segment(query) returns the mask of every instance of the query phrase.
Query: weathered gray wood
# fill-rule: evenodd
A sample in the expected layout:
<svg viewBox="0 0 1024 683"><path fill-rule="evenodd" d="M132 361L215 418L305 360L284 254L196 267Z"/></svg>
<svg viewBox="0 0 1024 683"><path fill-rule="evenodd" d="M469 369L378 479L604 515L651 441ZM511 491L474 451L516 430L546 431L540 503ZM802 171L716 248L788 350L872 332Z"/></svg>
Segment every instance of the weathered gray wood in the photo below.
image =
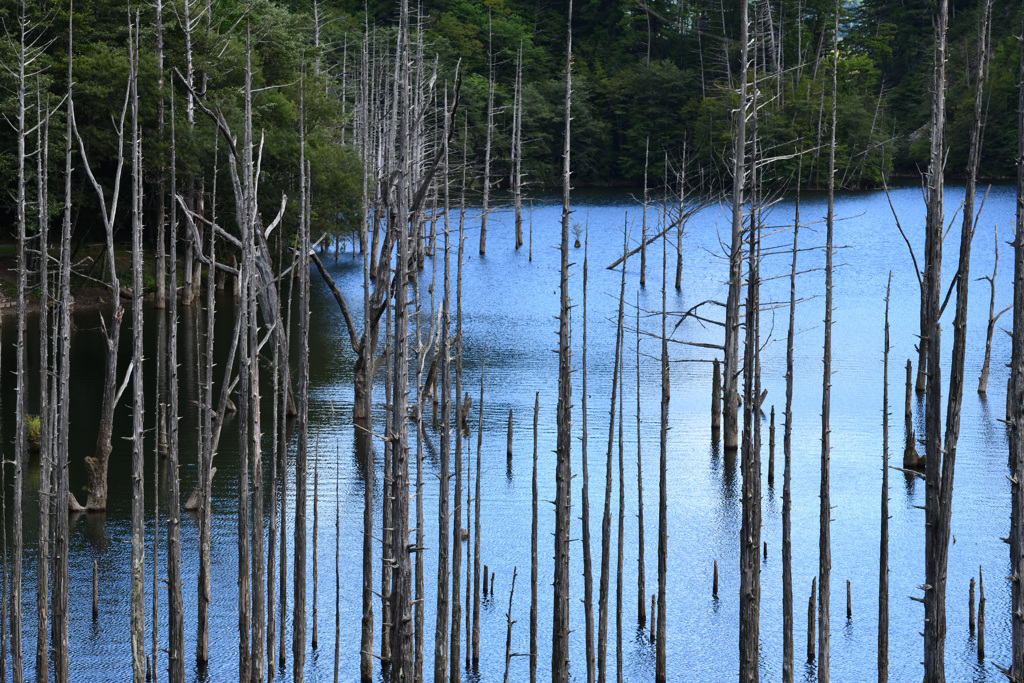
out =
<svg viewBox="0 0 1024 683"><path fill-rule="evenodd" d="M995 303L995 283L998 271L999 251L998 226L994 225L993 235L994 243L994 257L992 275L980 278L989 282L990 290L988 322L986 332L986 341L982 367L979 379L978 394L986 394L991 356L991 347L995 326L999 318L1013 306L1008 306L997 313L994 309Z"/></svg>
<svg viewBox="0 0 1024 683"><path fill-rule="evenodd" d="M638 552L637 593L638 627L642 629L646 624L646 581L644 547L644 518L643 485L641 422L640 365L640 317L639 292L636 296L636 388L637 408L636 412L637 428L637 483L638 531L637 546Z"/></svg>
<svg viewBox="0 0 1024 683"><path fill-rule="evenodd" d="M883 396L882 451L883 455L882 470L882 487L880 509L880 540L877 662L879 683L888 682L889 658L889 593L888 576L889 572L888 553L889 486L888 482L889 460L888 439L889 435L888 362L890 347L889 309L891 284L891 273L890 273L886 291L883 357ZM973 634L973 578L972 580L971 630Z"/></svg>
<svg viewBox="0 0 1024 683"><path fill-rule="evenodd" d="M712 391L711 414L711 427L713 440L717 441L721 426L722 407L721 398L722 394L721 371L719 360L716 357L713 362Z"/></svg>
<svg viewBox="0 0 1024 683"><path fill-rule="evenodd" d="M463 181L460 202L459 239L457 259L455 359L456 365L454 394L455 398L455 485L453 523L454 532L457 536L452 559L452 604L450 658L449 672L451 683L459 683L461 676L461 631L462 607L461 601L462 523L462 490L463 486L462 435L463 408L460 400L462 383L462 268L464 247L465 185L465 164L463 164ZM536 484L534 484L534 518L536 518Z"/></svg>
<svg viewBox="0 0 1024 683"><path fill-rule="evenodd" d="M976 603L975 598L975 578L971 577L969 584L969 611L968 615L969 631L971 637L975 636L976 624L976 616L975 607Z"/></svg>
<svg viewBox="0 0 1024 683"><path fill-rule="evenodd" d="M812 583L810 597L808 602L807 621L807 662L813 662L815 658L815 647L816 631L815 627L816 607L816 578L812 578Z"/></svg>
<svg viewBox="0 0 1024 683"><path fill-rule="evenodd" d="M792 405L794 382L794 348L797 262L800 221L800 197L798 188L796 196L792 256L790 278L789 321L787 336L786 367L786 399L783 441L784 461L782 507L782 564L783 598L783 683L794 683L794 609L792 575L792 494L791 490L792 420ZM802 161L799 169L802 174Z"/></svg>
<svg viewBox="0 0 1024 683"><path fill-rule="evenodd" d="M593 604L593 577L590 520L588 449L588 371L587 348L588 322L588 294L589 234L586 235L584 247L583 276L583 323L581 409L581 466L582 470L581 515L583 555L585 646L586 683L593 683L598 672L595 648L595 638ZM602 565L601 588L605 587L604 565ZM510 414L510 439L509 443L511 448L511 411ZM604 545L605 539L602 526L602 542ZM602 558L604 548L602 544Z"/></svg>
<svg viewBox="0 0 1024 683"><path fill-rule="evenodd" d="M504 683L508 683L509 679L509 672L512 655L511 651L512 627L516 622L511 619L512 602L513 602L515 584L517 573L517 567L514 567L513 577L512 582L509 599L509 606L506 615L507 626L505 650L505 666L503 679Z"/></svg>
<svg viewBox="0 0 1024 683"><path fill-rule="evenodd" d="M770 410L769 445L768 483L769 488L774 488L775 454L775 409L773 404Z"/></svg>
<svg viewBox="0 0 1024 683"><path fill-rule="evenodd" d="M482 349L481 364L479 411L477 430L477 445L474 502L473 507L474 512L473 581L473 601L471 649L471 664L475 669L479 661L480 617L480 609L481 589L480 582L481 552L481 532L480 507L482 499L481 482L482 455L483 414L485 370L486 362L486 342ZM483 569L484 594L486 597L486 587L487 569L486 564Z"/></svg>
<svg viewBox="0 0 1024 683"><path fill-rule="evenodd" d="M670 393L670 383L667 328L666 292L663 281L662 294L660 378L661 388L659 446L659 512L658 557L657 627L655 644L655 683L664 683L666 679L666 628L668 533L667 507L668 503L667 486L668 470L668 424ZM664 269L664 249L663 251L663 271Z"/></svg>
<svg viewBox="0 0 1024 683"><path fill-rule="evenodd" d="M610 567L611 503L613 480L613 461L616 418L616 401L621 382L620 378L623 349L624 296L627 265L623 262L621 268L619 305L616 321L616 338L614 354L609 413L609 425L606 456L606 470L604 503L601 532L601 570L599 590L599 604L597 658L597 673L599 683L604 683L607 676L607 638L608 600L610 585ZM628 228L623 225L623 254L628 250Z"/></svg>
<svg viewBox="0 0 1024 683"><path fill-rule="evenodd" d="M530 683L536 683L537 663L537 653L538 569L537 547L538 539L538 487L537 478L538 444L539 392L535 392L533 431L533 455L532 490L531 547L531 588L530 611L529 656L530 661L529 674Z"/></svg>
<svg viewBox="0 0 1024 683"><path fill-rule="evenodd" d="M913 423L913 419L911 399L912 373L912 363L908 358L906 368L906 383L905 406L904 414L905 418L905 438L903 458L903 467L907 469L921 468L924 464L924 458L918 455L916 448L916 438Z"/></svg>
<svg viewBox="0 0 1024 683"><path fill-rule="evenodd" d="M57 335L58 345L56 405L56 440L54 477L56 494L54 507L53 564L51 591L52 616L51 625L51 641L53 649L53 674L55 683L68 683L68 638L69 566L68 557L70 544L68 516L64 507L71 496L68 471L69 447L71 301L70 295L72 208L73 80L73 41L74 9L71 5L68 10L68 57L64 173L64 207L60 243L60 255ZM2 534L3 556L3 574L0 594L0 658L6 659L6 557L6 529ZM98 597L94 589L94 622L98 616ZM4 505L2 522L6 525L6 506ZM0 665L0 680L4 679L4 667ZM4 484L5 477L0 473L0 485ZM97 563L94 559L94 588Z"/></svg>
<svg viewBox="0 0 1024 683"><path fill-rule="evenodd" d="M941 272L944 223L943 206L945 149L946 34L948 21L948 0L938 0L933 18L934 38L931 95L931 141L926 193L927 207L925 234L925 263L923 276L924 322L920 344L926 355L925 417L924 440L927 464L925 485L925 585L931 587L924 591L924 683L944 683L946 553L948 549L943 522L945 495L944 488L949 457L942 454L942 380L940 315L942 291Z"/></svg>
<svg viewBox="0 0 1024 683"><path fill-rule="evenodd" d="M491 11L488 7L488 51L487 55L488 65L487 116L483 183L482 192L482 204L480 222L479 255L484 257L486 250L487 225L489 213L489 205L491 162L492 140L494 125L494 56L492 46L492 40L493 36Z"/></svg>
<svg viewBox="0 0 1024 683"><path fill-rule="evenodd" d="M830 458L831 454L830 406L832 370L831 357L831 341L833 313L833 251L836 129L837 125L837 86L838 60L832 60L832 105L829 153L829 188L826 220L825 273L826 278L823 363L822 420L819 528L819 571L818 580L819 602L818 629L819 648L817 672L819 683L830 683L830 588L831 552ZM833 30L833 54L838 54L839 24L839 4L836 0Z"/></svg>
<svg viewBox="0 0 1024 683"><path fill-rule="evenodd" d="M133 681L142 683L146 674L144 643L145 616L144 611L145 590L144 507L144 402L143 369L142 250L142 153L138 115L139 103L138 91L139 45L138 15L135 17L134 42L130 42L130 73L132 144L132 202L131 206L132 226L132 362L134 369L132 377L132 445L131 468L132 472L131 547L131 636L133 660Z"/></svg>
<svg viewBox="0 0 1024 683"><path fill-rule="evenodd" d="M572 397L569 319L570 307L569 280L569 228L570 206L572 59L572 13L573 1L569 0L567 15L567 33L562 186L563 186L560 249L560 291L558 365L558 397L556 411L557 436L556 443L556 481L554 547L551 676L552 683L569 683L570 589L569 561L571 514L571 401Z"/></svg>
<svg viewBox="0 0 1024 683"><path fill-rule="evenodd" d="M1015 210L1016 228L1013 243L1014 268L1013 275L1013 320L1009 382L1007 392L1006 418L1010 428L1010 447L1009 460L1012 473L1010 547L1010 575L1016 578L1011 584L1011 640L1012 658L1010 674L1018 680L1024 677L1024 586L1020 585L1024 573L1024 226L1024 136L1024 71L1019 76L1017 173L1016 204ZM981 588L979 615L979 658L983 657L983 618L984 592ZM1020 63L1024 67L1024 49L1020 56Z"/></svg>
<svg viewBox="0 0 1024 683"><path fill-rule="evenodd" d="M979 566L979 571L978 584L979 590L978 617L977 652L979 661L983 663L985 656L985 605L986 601L983 582L983 575L981 566Z"/></svg>

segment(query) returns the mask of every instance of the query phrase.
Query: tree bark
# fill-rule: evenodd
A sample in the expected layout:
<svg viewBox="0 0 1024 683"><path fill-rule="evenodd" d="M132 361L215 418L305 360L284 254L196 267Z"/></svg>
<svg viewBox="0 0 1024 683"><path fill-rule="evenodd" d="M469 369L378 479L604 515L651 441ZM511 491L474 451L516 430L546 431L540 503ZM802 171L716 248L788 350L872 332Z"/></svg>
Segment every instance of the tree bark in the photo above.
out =
<svg viewBox="0 0 1024 683"><path fill-rule="evenodd" d="M593 579L590 522L588 448L588 412L587 408L588 386L587 338L588 318L588 265L589 235L587 235L584 248L583 277L583 325L581 419L581 463L583 480L581 495L581 509L584 591L585 639L586 677L587 683L594 683L596 673L603 679L603 674L595 666L595 653L593 607ZM606 590L605 566L602 564L601 587ZM602 534L602 560L604 560L606 540ZM604 648L599 658L604 661Z"/></svg>
<svg viewBox="0 0 1024 683"><path fill-rule="evenodd" d="M571 515L571 362L569 331L570 300L569 293L569 227L570 205L570 148L572 73L572 0L569 0L568 13L565 111L562 184L563 188L560 253L560 308L559 319L557 428L556 453L556 476L552 640L552 683L568 683L569 677L570 594L569 551Z"/></svg>
<svg viewBox="0 0 1024 683"><path fill-rule="evenodd" d="M636 303L636 376L637 398L637 471L638 538L637 542L638 552L637 603L638 627L642 629L646 624L647 619L646 610L646 586L644 548L644 515L643 492L643 475L642 460L640 374L640 316L639 295L637 292Z"/></svg>
<svg viewBox="0 0 1024 683"><path fill-rule="evenodd" d="M797 259L800 222L799 213L800 199L798 190L796 198L792 256L790 279L789 322L787 337L786 366L786 401L783 440L784 462L783 485L782 524L783 622L783 683L794 683L794 613L792 575L792 542L791 538L792 524L791 463L792 447L792 407L794 376L794 351Z"/></svg>
<svg viewBox="0 0 1024 683"><path fill-rule="evenodd" d="M883 359L883 397L882 452L883 456L882 469L882 488L880 508L880 548L879 571L878 638L877 652L878 683L888 682L889 658L889 619L888 550L889 486L888 481L889 459L888 443L889 423L888 383L889 331L889 298L891 286L891 273L890 275L886 295Z"/></svg>

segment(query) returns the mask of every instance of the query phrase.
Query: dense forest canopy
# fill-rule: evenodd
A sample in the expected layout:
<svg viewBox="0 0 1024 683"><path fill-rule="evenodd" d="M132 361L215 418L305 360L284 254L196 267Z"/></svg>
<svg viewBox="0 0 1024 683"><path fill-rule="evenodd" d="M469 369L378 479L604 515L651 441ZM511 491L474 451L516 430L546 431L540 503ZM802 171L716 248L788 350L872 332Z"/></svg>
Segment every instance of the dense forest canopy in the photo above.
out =
<svg viewBox="0 0 1024 683"><path fill-rule="evenodd" d="M576 5L574 16L573 176L576 184L639 184L648 158L652 183L661 182L666 157L676 169L685 156L690 184L713 188L727 185L739 58L737 5L708 1L589 0ZM212 0L194 4L191 37L196 90L237 125L241 116L245 21L254 37L254 129L264 137L260 201L273 213L282 193L297 197L299 81L303 72L314 226L324 232L351 230L359 213L360 167L351 134L362 41L394 49L396 3L343 0L257 0L243 4ZM462 150L464 130L473 174L479 184L486 136L489 73L494 82L492 184L507 186L512 167L513 97L520 52L523 72L523 169L528 187L554 184L560 169L566 2L433 0L419 3L412 30L422 36L428 64L436 57L438 83L453 81L459 61L464 74L460 124L451 149ZM925 0L865 0L844 3L840 25L837 180L844 187L878 187L885 176L915 177L927 163L932 4ZM832 3L819 0L780 0L751 4L752 74L761 95L760 146L775 162L766 170L777 185L793 185L803 155L801 185L824 186L823 113L830 109ZM157 137L158 103L163 93L169 130L173 92L179 178L203 178L210 193L217 159L222 187L227 187L226 163L211 120L186 108L186 51L182 0L170 0L164 8L164 72L159 74L152 3L139 3L143 35L139 84L147 179L152 184L169 159L169 133ZM78 125L97 173L112 178L117 156L114 120L124 104L129 6L113 0L81 0L75 4L75 73ZM1014 173L1019 2L997 0L993 7L991 69L981 177L1006 178ZM967 160L980 1L962 0L950 6L947 113L948 176L961 176ZM69 2L42 2L29 5L32 39L45 50L31 69L41 108L56 108L64 90ZM4 81L0 109L13 122L18 7L9 2L0 11L8 38L0 42ZM0 182L11 188L15 177L15 132L7 125L0 130ZM76 223L92 229L96 199L84 176L75 177ZM63 148L63 111L53 112L50 128L51 159ZM13 217L13 199L7 192L0 200L4 217ZM147 189L146 209L153 212L158 192Z"/></svg>

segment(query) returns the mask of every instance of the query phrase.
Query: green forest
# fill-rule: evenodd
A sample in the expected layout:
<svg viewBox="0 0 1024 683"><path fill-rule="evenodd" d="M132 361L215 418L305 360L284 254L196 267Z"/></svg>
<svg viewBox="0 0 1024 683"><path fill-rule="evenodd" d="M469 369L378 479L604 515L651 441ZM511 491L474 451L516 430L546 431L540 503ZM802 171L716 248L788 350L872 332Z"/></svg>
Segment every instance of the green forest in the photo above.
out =
<svg viewBox="0 0 1024 683"><path fill-rule="evenodd" d="M241 118L245 21L253 39L254 127L263 136L262 195L270 208L283 193L295 195L298 181L298 107L300 79L304 84L314 223L322 232L354 229L359 211L360 165L351 145L361 46L367 40L376 54L394 48L397 11L394 2L314 1L196 2L187 46L182 2L166 2L159 50L152 2L132 6L111 0L81 0L75 4L74 74L78 128L98 173L112 173L118 156L113 118L124 103L129 13L140 13L140 123L145 132L146 211L155 212L159 171L168 162L171 116L176 129L178 178L213 178L217 135L210 119L186 105L186 77L236 124ZM709 189L728 184L739 56L737 7L731 3L624 0L591 0L576 4L573 19L574 113L573 179L576 185L641 185L647 164L651 185L660 184L668 158L673 169L685 158L688 184ZM494 83L490 175L491 187L507 187L512 169L513 102L518 68L522 68L522 169L526 188L557 185L561 154L566 2L439 0L414 5L411 28L427 69L436 68L437 84L454 82L457 64L463 75L460 116L451 149L468 151L470 183L481 184L487 139L488 83ZM837 150L837 183L844 188L878 188L886 177L916 178L927 163L933 5L925 0L865 0L843 5L840 26ZM755 4L751 11L752 77L762 98L759 133L765 155L773 157L766 180L780 186L825 187L823 112L830 110L833 2L782 0ZM1005 179L1014 173L1019 2L994 2L981 178ZM966 167L981 3L975 0L951 3L947 71L947 177L961 178ZM42 52L30 68L30 103L54 109L50 122L51 158L58 158L63 145L60 101L65 91L69 2L29 3L30 37ZM0 13L8 37L0 45L5 80L0 107L9 123L16 120L17 3L6 3ZM15 129L9 125L0 128L0 184L12 188L16 173ZM73 192L86 228L96 201L84 178L77 178ZM7 192L0 201L8 226L12 223L15 199Z"/></svg>

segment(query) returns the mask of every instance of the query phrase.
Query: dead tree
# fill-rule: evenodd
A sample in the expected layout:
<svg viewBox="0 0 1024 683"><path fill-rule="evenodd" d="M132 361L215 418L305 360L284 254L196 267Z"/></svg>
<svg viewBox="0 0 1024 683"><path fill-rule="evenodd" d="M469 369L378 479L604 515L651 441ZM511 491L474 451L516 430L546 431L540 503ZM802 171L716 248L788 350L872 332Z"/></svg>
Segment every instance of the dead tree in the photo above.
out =
<svg viewBox="0 0 1024 683"><path fill-rule="evenodd" d="M655 668L655 683L662 683L666 682L666 623L668 532L667 509L667 469L668 449L667 440L670 391L670 384L667 329L666 325L667 313L667 302L663 277L661 325L661 357L660 361L661 397L659 449L659 515L657 619L656 634L652 631L656 639Z"/></svg>
<svg viewBox="0 0 1024 683"><path fill-rule="evenodd" d="M738 106L734 114L733 175L731 239L729 251L729 279L725 317L723 384L724 406L724 449L735 451L738 445L738 399L739 309L742 261L742 234L745 174L747 95L748 34L748 3L740 3L740 68L738 93Z"/></svg>
<svg viewBox="0 0 1024 683"><path fill-rule="evenodd" d="M53 434L53 404L49 401L50 391L51 362L49 345L50 313L50 292L48 232L49 228L48 189L49 105L43 106L41 87L37 87L36 100L37 121L36 126L36 163L40 302L39 323L39 418L40 424L38 510L39 518L37 572L37 635L36 664L37 680L49 680L48 613L48 590L50 565L50 515L53 499L51 485Z"/></svg>
<svg viewBox="0 0 1024 683"><path fill-rule="evenodd" d="M556 412L557 431L556 448L556 482L553 587L552 647L552 683L568 683L569 675L570 594L569 553L571 515L571 361L569 331L570 300L569 285L570 152L572 74L572 0L569 0L567 19L567 44L562 186L563 185L560 252L560 297L558 363L558 396Z"/></svg>
<svg viewBox="0 0 1024 683"><path fill-rule="evenodd" d="M68 515L64 512L71 495L68 470L70 440L69 435L71 304L70 287L71 271L72 185L73 57L74 10L70 7L68 23L68 61L65 139L64 188L64 206L60 246L59 288L57 333L59 338L57 363L56 420L57 441L54 474L56 497L54 521L53 566L51 592L52 614L51 638L54 662L54 682L68 683L69 579L69 566L68 557L70 545ZM0 623L5 622L6 606L6 535L4 531L4 580L0 592L4 593ZM5 630L0 625L0 642L6 642ZM0 655L6 658L5 646L0 646ZM0 669L0 679L4 672Z"/></svg>
<svg viewBox="0 0 1024 683"><path fill-rule="evenodd" d="M642 629L646 624L646 586L644 548L644 518L641 431L640 361L640 317L639 292L636 296L636 352L637 430L637 461L638 535L637 545L638 549L637 604L638 626Z"/></svg>
<svg viewBox="0 0 1024 683"><path fill-rule="evenodd" d="M823 358L822 429L819 524L818 627L819 654L818 675L820 683L827 683L830 679L830 616L831 528L830 483L830 415L833 290L833 250L836 130L837 118L837 98L839 2L835 6L833 33L832 105L829 153L829 188L826 220L825 273L826 283Z"/></svg>
<svg viewBox="0 0 1024 683"><path fill-rule="evenodd" d="M449 598L448 590L449 566L449 519L451 400L450 358L451 352L451 303L449 197L448 138L447 134L443 136L444 156L443 188L444 198L444 273L439 355L440 353L438 387L441 392L440 476L440 487L438 503L438 544L437 603L434 656L434 680L438 683L445 683L448 679L448 640ZM460 530L456 524L456 545L461 545ZM447 90L444 102L447 110Z"/></svg>
<svg viewBox="0 0 1024 683"><path fill-rule="evenodd" d="M132 434L131 589L131 636L134 683L144 683L146 665L143 639L145 623L144 606L145 591L144 582L144 457L143 448L144 392L143 381L142 238L142 157L139 121L138 73L139 63L139 38L138 15L136 13L133 42L130 37L129 51L131 63L129 76L132 108L132 209L132 359L133 371Z"/></svg>
<svg viewBox="0 0 1024 683"><path fill-rule="evenodd" d="M71 109L72 125L78 145L82 165L90 182L96 193L106 234L106 255L111 291L111 306L109 319L101 319L106 343L105 369L96 448L93 456L87 457L85 461L88 478L88 494L86 504L88 510L102 510L106 508L107 472L111 449L114 409L120 397L117 385L117 364L121 325L124 311L121 301L121 288L116 265L113 237L124 165L124 126L130 99L129 86L126 90L124 103L117 125L117 162L108 206L104 190L94 175L86 153L85 146L74 118L74 108Z"/></svg>
<svg viewBox="0 0 1024 683"><path fill-rule="evenodd" d="M640 274L639 282L642 289L646 284L646 258L647 236L648 183L649 153L649 135L645 143L645 159L642 207L641 234L640 253L641 257Z"/></svg>
<svg viewBox="0 0 1024 683"><path fill-rule="evenodd" d="M933 21L935 31L931 96L931 143L926 195L927 207L925 234L925 263L923 277L924 328L920 343L926 353L927 380L925 392L925 424L924 435L926 466L925 522L924 661L924 679L926 683L944 683L945 605L946 555L948 551L948 537L943 519L948 512L946 496L952 492L952 457L942 455L942 380L940 331L942 238L944 228L943 207L943 186L946 68L946 32L948 20L948 0L940 0ZM948 476L949 490L944 490Z"/></svg>
<svg viewBox="0 0 1024 683"><path fill-rule="evenodd" d="M462 617L461 594L461 571L462 549L461 535L462 511L462 443L463 405L460 399L462 387L462 269L464 247L465 185L465 162L463 168L463 181L460 202L459 239L457 259L455 359L456 363L455 382L455 507L453 517L453 528L459 537L455 544L452 562L452 607L449 675L451 683L459 683L461 676L461 621ZM466 608L468 613L469 605L467 600Z"/></svg>
<svg viewBox="0 0 1024 683"><path fill-rule="evenodd" d="M581 495L581 512L583 555L585 634L585 648L587 683L594 683L595 669L593 602L593 579L590 522L588 451L588 434L587 385L588 372L587 353L587 341L588 265L589 235L587 235L584 249L583 276L583 321L581 418L582 422L581 435L581 464L583 481ZM606 540L602 534L602 559L604 559L604 544ZM602 588L605 584L604 573L602 575Z"/></svg>
<svg viewBox="0 0 1024 683"><path fill-rule="evenodd" d="M890 273L886 296L883 359L883 417L882 432L883 436L882 447L883 460L882 467L882 484L880 522L879 598L877 663L879 683L885 683L888 679L889 660L888 655L888 623L889 611L888 600L889 596L888 579L889 568L888 563L888 507L889 497L888 474L889 467L888 438L889 423L888 390L889 322L889 297L891 286L891 273Z"/></svg>
<svg viewBox="0 0 1024 683"><path fill-rule="evenodd" d="M173 203L171 208L169 276L170 291L167 312L169 319L167 339L168 353L167 358L158 360L166 363L166 373L168 384L167 407L167 469L168 485L167 556L168 588L168 643L169 683L184 683L184 638L182 585L181 578L180 490L179 463L178 394L179 390L177 352L178 341L177 292L177 232L176 209ZM170 177L176 179L173 169ZM172 193L176 190L172 181ZM211 249L210 259L215 257ZM211 241L214 234L210 231Z"/></svg>
<svg viewBox="0 0 1024 683"><path fill-rule="evenodd" d="M1016 481L1011 488L1010 568L1012 576L1018 579L1011 583L1011 627L1012 661L1009 674L1019 680L1024 674L1024 587L1019 579L1024 575L1024 479L1024 228L1024 127L1024 70L1021 70L1019 83L1018 124L1016 227L1014 238L1013 327L1011 350L1010 402L1010 457L1012 476ZM983 657L982 646L984 593L982 588L979 610L979 657ZM1024 68L1024 50L1019 60Z"/></svg>
<svg viewBox="0 0 1024 683"><path fill-rule="evenodd" d="M539 392L536 392L535 397L533 429L532 509L531 534L531 596L530 603L529 648L530 670L529 677L530 683L536 683L537 661L537 620L538 564L537 557L538 523L538 496L537 473L539 398Z"/></svg>
<svg viewBox="0 0 1024 683"><path fill-rule="evenodd" d="M523 245L522 214L522 114L523 110L522 55L522 42L521 40L517 56L517 66L514 90L512 143L512 154L513 168L511 182L514 206L515 236L515 247L517 251Z"/></svg>
<svg viewBox="0 0 1024 683"><path fill-rule="evenodd" d="M474 529L473 534L473 567L472 626L471 641L467 643L467 654L471 653L471 665L476 669L479 659L480 617L480 590L481 552L480 547L481 533L480 510L481 499L482 439L483 427L484 377L486 358L486 342L482 350L479 407L479 415L477 427L477 444L475 490L473 498ZM486 564L483 568L483 586L484 596L487 592L487 569ZM467 583L467 592L469 587Z"/></svg>
<svg viewBox="0 0 1024 683"><path fill-rule="evenodd" d="M790 279L789 322L787 337L786 366L786 401L783 440L784 462L783 485L782 520L783 627L783 683L794 683L794 644L792 566L792 542L791 538L792 520L791 470L792 438L792 408L794 373L794 350L797 258L800 221L799 212L800 198L798 189L795 204L793 243ZM800 176L798 173L798 188Z"/></svg>
<svg viewBox="0 0 1024 683"><path fill-rule="evenodd" d="M485 256L486 246L487 224L489 213L489 201L491 154L493 128L494 92L492 36L491 23L491 13L489 8L488 17L488 90L485 153L482 202L480 232L479 251L480 256Z"/></svg>
<svg viewBox="0 0 1024 683"><path fill-rule="evenodd" d="M606 456L606 473L604 507L602 527L601 573L599 591L598 656L597 664L598 678L599 683L604 683L606 676L608 601L610 578L610 562L611 502L613 479L613 460L616 417L616 400L620 382L623 334L625 277L626 277L626 264L623 260L620 281L620 293L616 327L616 335L609 414L609 426ZM628 231L624 225L623 252L628 251Z"/></svg>
<svg viewBox="0 0 1024 683"><path fill-rule="evenodd" d="M994 244L994 258L992 275L980 278L989 282L990 288L989 310L984 357L979 379L978 394L987 394L987 388L991 355L991 347L995 326L1001 316L1011 308L1012 304L998 312L994 311L995 299L995 282L998 270L999 251L998 226L995 226L993 234Z"/></svg>
<svg viewBox="0 0 1024 683"><path fill-rule="evenodd" d="M931 554L926 550L926 558L936 562L930 573L926 570L926 581L933 589L925 591L926 614L932 606L931 617L937 622L929 637L929 621L925 627L925 645L926 681L944 681L945 598L955 466L964 384L964 367L967 341L966 334L971 245L975 226L974 198L981 150L982 112L984 84L986 79L988 20L991 0L985 0L978 40L978 65L961 235L958 272L955 276L957 292L953 329L954 333L946 414L945 432L941 450L929 454L926 482L938 483L937 507L932 506L931 526L926 526L926 533L932 537ZM931 387L933 372L938 375L940 330L938 319L941 314L941 308L929 310L929 326L928 401L941 401L942 393L941 385ZM931 204L935 209L938 228L942 231L942 156L936 158L936 186ZM933 235L933 269L934 285L941 287L941 233ZM940 16L936 59L945 59L945 18ZM939 155L943 154L941 133L943 110L939 104L935 114L939 140ZM941 427L941 416L932 416L927 426ZM936 75L936 84L944 83L944 75ZM926 428L926 447L933 439ZM938 475L941 461L941 481L936 482L934 475ZM933 498L926 494L926 517L929 500ZM926 401L926 416L931 409ZM939 292L934 288L929 297ZM940 5L940 15L946 12ZM932 286L932 279L925 279Z"/></svg>

